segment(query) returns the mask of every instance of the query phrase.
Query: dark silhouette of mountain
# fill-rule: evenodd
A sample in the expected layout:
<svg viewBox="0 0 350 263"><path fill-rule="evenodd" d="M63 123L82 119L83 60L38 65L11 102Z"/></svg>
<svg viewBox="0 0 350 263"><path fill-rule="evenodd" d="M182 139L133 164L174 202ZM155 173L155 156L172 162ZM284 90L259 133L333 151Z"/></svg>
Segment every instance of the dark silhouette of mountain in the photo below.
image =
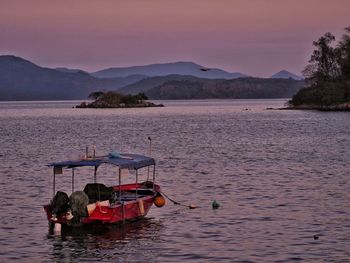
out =
<svg viewBox="0 0 350 263"><path fill-rule="evenodd" d="M66 69L60 70L41 67L31 62L19 57L9 56L0 56L0 100L45 100L86 99L91 92L98 91L113 90L125 94L136 94L143 91L150 99L185 99L216 98L279 98L290 97L295 94L297 90L301 88L303 81L298 81L291 79L261 79L257 78L217 79L203 78L187 75L171 75L146 78L146 75L134 75L123 77L102 79L94 77L83 71ZM207 72L212 70L204 68L206 70L196 69L200 72Z"/></svg>
<svg viewBox="0 0 350 263"><path fill-rule="evenodd" d="M54 69L56 70L67 73L84 73L89 74L88 72L78 69L71 69L64 67L58 67Z"/></svg>
<svg viewBox="0 0 350 263"><path fill-rule="evenodd" d="M302 77L292 73L285 70L282 70L278 72L271 76L271 78L275 78L286 79L290 78L296 80L300 80L304 79Z"/></svg>
<svg viewBox="0 0 350 263"><path fill-rule="evenodd" d="M179 81L183 80L187 80L198 81L202 79L193 76L179 75L168 75L166 76L162 76L150 77L131 84L124 87L117 91L123 94L130 94L134 95L140 93L144 93L153 88L157 86L159 86L168 81L179 80Z"/></svg>
<svg viewBox="0 0 350 263"><path fill-rule="evenodd" d="M146 75L151 77L155 76L178 75L190 75L202 78L217 79L232 79L242 77L246 77L246 75L239 73L230 73L220 69L212 69L201 66L192 62L177 62L173 63L153 64L150 65L128 67L112 68L101 70L90 74L96 77L103 78L121 77L136 74Z"/></svg>
<svg viewBox="0 0 350 263"><path fill-rule="evenodd" d="M133 74L135 75L131 75L124 77L113 78L115 79L113 80L118 80L120 84L120 87L124 87L125 86L130 85L137 82L147 78L149 77L145 75Z"/></svg>
<svg viewBox="0 0 350 263"><path fill-rule="evenodd" d="M92 76L85 72L79 70L76 72L63 72L59 70L41 67L19 57L8 55L4 56L0 56L0 100L36 100L79 99L85 99L91 92L99 90L114 90L139 80L145 76L133 76L125 78L103 79L99 79Z"/></svg>
<svg viewBox="0 0 350 263"><path fill-rule="evenodd" d="M135 75L131 75L120 77L114 78L112 79L119 80L120 82L120 86L122 87L139 81L143 79L148 78L148 76L139 74L133 74ZM78 69L71 69L63 67L58 67L54 69L56 70L68 73L82 73L86 74L91 75L91 74L85 71Z"/></svg>
<svg viewBox="0 0 350 263"><path fill-rule="evenodd" d="M160 85L147 90L145 93L151 99L228 99L245 99L278 98L290 98L300 90L303 86L303 81L299 81L291 79L273 79L251 78L238 78L240 79L224 80L199 79L195 80L174 80L168 81Z"/></svg>
<svg viewBox="0 0 350 263"><path fill-rule="evenodd" d="M150 99L176 99L225 98L291 98L302 86L304 81L298 81L291 79L274 79L252 78L241 78L229 80L219 79L205 79L192 76L174 75L167 75L169 76L157 77L151 77L129 85L118 90L118 92L125 94L130 94L134 95L140 93L145 93Z"/></svg>

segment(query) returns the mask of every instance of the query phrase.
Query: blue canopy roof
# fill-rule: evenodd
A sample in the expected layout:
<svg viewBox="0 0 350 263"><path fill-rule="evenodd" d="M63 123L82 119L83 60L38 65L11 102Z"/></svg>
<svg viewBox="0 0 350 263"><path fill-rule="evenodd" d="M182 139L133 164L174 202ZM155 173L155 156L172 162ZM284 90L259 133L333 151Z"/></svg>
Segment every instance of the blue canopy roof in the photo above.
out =
<svg viewBox="0 0 350 263"><path fill-rule="evenodd" d="M95 166L97 167L103 163L110 164L117 166L122 169L139 169L146 166L155 165L155 161L153 158L135 154L122 154L115 156L110 154L109 156L97 157L93 159L85 159L74 161L67 161L52 163L49 164L49 166L65 168L71 168L85 166Z"/></svg>

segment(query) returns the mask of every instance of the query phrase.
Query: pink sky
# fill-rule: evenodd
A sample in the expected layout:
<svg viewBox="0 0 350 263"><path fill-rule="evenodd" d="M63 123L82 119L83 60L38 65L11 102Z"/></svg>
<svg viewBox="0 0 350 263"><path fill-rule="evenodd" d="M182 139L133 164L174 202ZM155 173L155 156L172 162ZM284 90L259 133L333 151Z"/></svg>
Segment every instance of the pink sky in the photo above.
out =
<svg viewBox="0 0 350 263"><path fill-rule="evenodd" d="M265 77L283 69L299 74L309 58L312 50L312 41L328 31L340 36L344 27L350 26L350 0L344 0L209 0L148 0L138 1L98 0L94 1L84 0L64 1L44 0L36 1L0 0L0 54L13 54L23 57L43 66L53 67L64 66L92 71L115 66L126 66L179 61L192 61L208 67L216 67L233 72L240 72L251 75Z"/></svg>

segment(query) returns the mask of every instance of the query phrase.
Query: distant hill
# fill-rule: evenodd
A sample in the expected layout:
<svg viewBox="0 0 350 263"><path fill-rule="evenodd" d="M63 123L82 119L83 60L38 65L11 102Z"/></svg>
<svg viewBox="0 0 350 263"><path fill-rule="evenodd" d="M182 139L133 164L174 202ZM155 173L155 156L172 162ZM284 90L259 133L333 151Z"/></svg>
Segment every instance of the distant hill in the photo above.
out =
<svg viewBox="0 0 350 263"><path fill-rule="evenodd" d="M54 100L77 99L86 99L91 92L108 90L115 91L125 94L135 94L142 92L152 99L197 99L204 98L208 99L213 98L281 98L293 96L302 85L303 81L298 81L291 79L264 79L254 78L218 79L204 78L188 75L173 75L150 77L137 74L115 78L99 78L91 76L89 73L79 70L74 70L65 68L53 69L41 67L27 60L14 56L6 55L8 56L0 56L0 100ZM186 63L189 65L196 65L196 71L202 72L195 63Z"/></svg>
<svg viewBox="0 0 350 263"><path fill-rule="evenodd" d="M139 81L149 77L145 75L135 74L133 75L129 75L127 76L114 78L114 80L119 82L119 86L122 87ZM78 69L71 69L63 67L57 67L59 68L55 68L55 70L68 73L81 73L89 75L91 75L91 74L85 71Z"/></svg>
<svg viewBox="0 0 350 263"><path fill-rule="evenodd" d="M0 56L0 100L41 100L74 99L85 99L92 91L101 90L114 90L133 82L143 78L143 76L131 76L132 82L127 78L101 79L96 78L83 71L69 72L41 67L19 57L7 55L5 56Z"/></svg>
<svg viewBox="0 0 350 263"><path fill-rule="evenodd" d="M58 67L54 69L62 72L71 73L77 73L81 72L79 73L83 73L90 74L82 70L78 69L71 69L64 67Z"/></svg>
<svg viewBox="0 0 350 263"><path fill-rule="evenodd" d="M179 75L190 75L202 78L217 79L232 79L242 77L246 77L246 75L237 72L235 73L230 73L220 69L208 69L200 65L196 64L192 62L177 62L173 63L153 64L150 65L128 67L112 68L101 70L90 74L96 77L103 78L123 77L126 76L136 74L146 75L150 77L156 76Z"/></svg>
<svg viewBox="0 0 350 263"><path fill-rule="evenodd" d="M300 80L304 79L302 77L285 70L281 70L283 71L280 71L271 76L271 78L275 78L275 79L277 78L286 79L290 78L296 80Z"/></svg>
<svg viewBox="0 0 350 263"><path fill-rule="evenodd" d="M193 99L216 98L291 98L302 86L304 81L298 81L291 79L274 79L252 78L241 78L229 80L219 79L205 79L192 76L172 75L160 77L151 77L129 85L118 90L118 92L125 94L130 94L134 95L140 93L145 93L150 99Z"/></svg>
<svg viewBox="0 0 350 263"><path fill-rule="evenodd" d="M131 84L124 87L117 91L123 94L130 94L134 95L140 93L144 93L153 88L161 85L166 82L170 81L179 80L179 81L184 80L199 81L203 79L197 77L184 75L169 75L165 76L162 76L150 77Z"/></svg>
<svg viewBox="0 0 350 263"><path fill-rule="evenodd" d="M149 77L144 75L140 75L134 74L136 75L131 75L123 77L114 78L110 79L112 80L117 83L118 83L118 89L122 88L128 85L130 85L137 82L147 78ZM102 77L101 79L103 79Z"/></svg>
<svg viewBox="0 0 350 263"><path fill-rule="evenodd" d="M303 81L299 81L290 79L272 79L250 78L238 78L240 79L226 80L212 80L208 79L188 80L172 80L150 89L148 89L145 93L150 99L230 99L245 99L278 98L290 98L300 90L303 86Z"/></svg>

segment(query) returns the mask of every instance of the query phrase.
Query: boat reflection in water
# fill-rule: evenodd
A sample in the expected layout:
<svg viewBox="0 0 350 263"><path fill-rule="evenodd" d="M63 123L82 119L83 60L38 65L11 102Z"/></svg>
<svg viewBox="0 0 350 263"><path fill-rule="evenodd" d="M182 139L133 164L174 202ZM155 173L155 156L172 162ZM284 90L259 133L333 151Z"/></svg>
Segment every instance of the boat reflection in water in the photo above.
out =
<svg viewBox="0 0 350 263"><path fill-rule="evenodd" d="M157 262L157 258L159 251L159 245L161 234L163 227L162 223L152 218L143 218L139 220L128 224L110 225L101 225L93 227L89 226L74 228L68 228L59 236L53 234L52 230L49 232L48 237L52 244L52 252L50 256L52 262L75 262L78 258L79 261L100 260L104 262L126 262L130 261L145 262Z"/></svg>

